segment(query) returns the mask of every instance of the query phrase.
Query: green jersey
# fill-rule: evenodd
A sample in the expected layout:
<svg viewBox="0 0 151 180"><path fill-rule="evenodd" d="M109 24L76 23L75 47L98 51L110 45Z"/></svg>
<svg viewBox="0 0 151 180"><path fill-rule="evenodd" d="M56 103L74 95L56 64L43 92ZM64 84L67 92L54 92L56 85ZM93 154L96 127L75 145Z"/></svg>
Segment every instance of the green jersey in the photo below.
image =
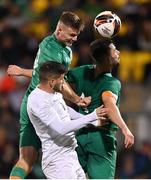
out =
<svg viewBox="0 0 151 180"><path fill-rule="evenodd" d="M70 67L69 66L71 62L72 57L72 53L71 49L64 44L65 43L59 42L56 38L54 34L50 36L48 36L40 43L39 48L34 64L33 68L33 72L31 82L27 90L26 95L27 97L31 92L39 83L39 69L41 65L42 64L47 61L53 61L58 62L66 66L66 67Z"/></svg>
<svg viewBox="0 0 151 180"><path fill-rule="evenodd" d="M72 57L71 49L64 44L60 42L56 39L55 35L54 34L50 36L48 36L40 43L39 48L34 64L32 78L29 86L24 97L21 105L20 116L20 147L28 146L32 146L36 148L37 150L41 148L41 143L39 137L37 136L35 131L32 125L28 116L27 109L27 102L28 96L36 87L39 83L39 69L41 65L42 64L47 61L53 61L58 62L65 65L67 68L71 62L71 55Z"/></svg>
<svg viewBox="0 0 151 180"><path fill-rule="evenodd" d="M79 108L79 112L83 114L91 113L92 111L98 107L103 104L102 99L102 93L105 91L110 91L116 95L117 95L117 106L119 106L120 99L120 95L121 85L120 81L112 76L111 73L102 73L98 76L95 79L94 75L95 67L94 65L85 65L70 70L67 75L68 82L73 83L76 85L76 92L77 92L79 96L86 96L84 97L91 96L92 98L92 100L90 104L87 108ZM105 126L105 128L112 129L117 129L117 126L111 122L110 124Z"/></svg>
<svg viewBox="0 0 151 180"><path fill-rule="evenodd" d="M54 34L50 36L48 36L40 43L38 52L34 63L33 70L32 78L28 88L22 102L21 108L21 112L20 123L25 125L30 123L30 121L27 112L27 107L26 109L28 95L34 90L39 83L40 82L39 77L39 69L41 65L42 64L47 61L53 61L58 62L65 65L67 68L71 62L72 50L63 43L59 42L56 38Z"/></svg>

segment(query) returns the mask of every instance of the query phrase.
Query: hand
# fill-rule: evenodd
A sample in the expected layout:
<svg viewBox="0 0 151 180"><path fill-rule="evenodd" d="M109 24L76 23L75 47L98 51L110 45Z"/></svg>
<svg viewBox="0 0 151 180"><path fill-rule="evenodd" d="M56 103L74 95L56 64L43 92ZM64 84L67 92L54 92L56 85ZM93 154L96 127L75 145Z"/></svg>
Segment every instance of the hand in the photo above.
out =
<svg viewBox="0 0 151 180"><path fill-rule="evenodd" d="M123 130L122 131L123 135L124 133L125 138L124 142L125 146L125 148L130 148L134 143L134 137L130 130L128 128Z"/></svg>
<svg viewBox="0 0 151 180"><path fill-rule="evenodd" d="M8 75L15 76L21 76L22 74L22 68L18 67L20 66L13 65L9 65L8 69L7 70Z"/></svg>
<svg viewBox="0 0 151 180"><path fill-rule="evenodd" d="M98 117L98 118L100 121L99 122L99 126L103 126L109 123L109 121L107 119L108 108L104 108L103 105L101 106L96 109L96 113Z"/></svg>
<svg viewBox="0 0 151 180"><path fill-rule="evenodd" d="M99 123L98 127L104 126L108 124L109 124L110 120L105 116L103 118L103 116L99 119Z"/></svg>
<svg viewBox="0 0 151 180"><path fill-rule="evenodd" d="M87 96L89 97L80 98L82 99L76 104L79 106L83 107L87 107L91 102L91 96Z"/></svg>

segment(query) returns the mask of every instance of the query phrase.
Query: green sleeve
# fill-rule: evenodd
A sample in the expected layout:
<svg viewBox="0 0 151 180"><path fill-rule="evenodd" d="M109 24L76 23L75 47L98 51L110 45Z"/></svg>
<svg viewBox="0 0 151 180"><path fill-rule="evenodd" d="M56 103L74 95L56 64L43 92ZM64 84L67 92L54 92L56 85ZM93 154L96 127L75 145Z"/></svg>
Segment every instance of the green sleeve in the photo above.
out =
<svg viewBox="0 0 151 180"><path fill-rule="evenodd" d="M120 81L116 80L112 81L111 81L107 83L106 87L104 87L103 91L110 91L118 96L120 91L121 91L121 85Z"/></svg>
<svg viewBox="0 0 151 180"><path fill-rule="evenodd" d="M114 94L117 95L118 99L117 97L117 102L116 103L119 108L120 103L120 99L121 89L121 84L119 80L116 80L108 82L106 87L104 88L103 89L102 93L105 91L110 91Z"/></svg>

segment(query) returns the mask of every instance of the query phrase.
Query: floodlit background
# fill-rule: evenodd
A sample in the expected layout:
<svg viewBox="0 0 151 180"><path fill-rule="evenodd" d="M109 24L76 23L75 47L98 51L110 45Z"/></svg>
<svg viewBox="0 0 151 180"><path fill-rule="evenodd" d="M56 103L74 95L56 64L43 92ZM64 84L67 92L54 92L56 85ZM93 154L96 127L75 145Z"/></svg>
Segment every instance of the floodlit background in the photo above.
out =
<svg viewBox="0 0 151 180"><path fill-rule="evenodd" d="M8 178L10 172L18 157L19 123L19 111L22 98L29 83L30 79L22 77L13 78L7 77L6 70L9 64L15 64L25 68L32 68L39 42L46 36L50 34L54 31L57 21L62 11L67 10L76 12L84 21L86 25L84 32L82 32L77 41L73 46L73 61L71 67L91 63L88 48L90 42L98 37L95 33L93 27L93 21L96 15L102 11L106 10L110 10L116 13L122 19L122 28L119 34L113 39L117 47L121 52L121 64L119 68L114 70L114 75L118 77L122 83L121 112L124 119L135 136L135 147L129 151L124 149L123 142L123 137L120 131L117 135L118 141L118 154L116 178L151 178L151 1L149 0L62 0L0 0L0 179ZM28 178L44 178L41 172L39 161Z"/></svg>

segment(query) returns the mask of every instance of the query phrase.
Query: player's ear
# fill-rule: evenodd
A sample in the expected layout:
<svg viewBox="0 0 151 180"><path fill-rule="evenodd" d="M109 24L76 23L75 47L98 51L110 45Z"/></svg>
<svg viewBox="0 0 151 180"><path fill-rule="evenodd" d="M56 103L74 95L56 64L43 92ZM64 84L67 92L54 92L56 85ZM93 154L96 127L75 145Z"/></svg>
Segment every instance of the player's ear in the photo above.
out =
<svg viewBox="0 0 151 180"><path fill-rule="evenodd" d="M58 32L62 31L63 25L60 21L57 28Z"/></svg>
<svg viewBox="0 0 151 180"><path fill-rule="evenodd" d="M60 33L62 30L60 26L58 29L58 33Z"/></svg>
<svg viewBox="0 0 151 180"><path fill-rule="evenodd" d="M55 80L53 79L52 79L48 81L49 86L52 88L53 88L55 84Z"/></svg>

